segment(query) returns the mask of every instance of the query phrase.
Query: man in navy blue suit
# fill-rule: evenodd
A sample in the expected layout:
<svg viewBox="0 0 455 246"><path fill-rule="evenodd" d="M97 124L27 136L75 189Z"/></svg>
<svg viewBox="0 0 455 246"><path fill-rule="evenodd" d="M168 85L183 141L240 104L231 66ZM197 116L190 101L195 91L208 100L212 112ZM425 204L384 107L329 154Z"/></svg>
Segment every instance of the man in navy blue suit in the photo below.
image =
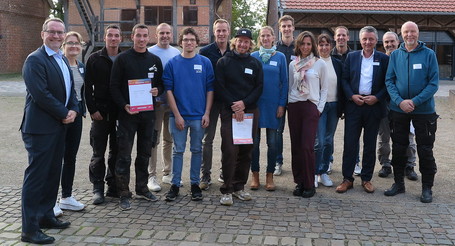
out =
<svg viewBox="0 0 455 246"><path fill-rule="evenodd" d="M385 76L387 71L388 61L388 56L380 52L375 50L378 39L378 35L376 29L370 26L365 26L360 30L359 34L362 50L349 53L346 59L343 70L342 83L343 89L348 101L345 106L345 129L343 159L342 169L343 175L343 182L336 188L336 192L343 193L352 188L354 179L353 174L359 147L359 139L363 128L363 143L364 141L361 176L363 189L369 193L374 192L374 187L371 182L375 163L375 159L376 141L380 122L386 111L386 99L388 95L385 85Z"/></svg>
<svg viewBox="0 0 455 246"><path fill-rule="evenodd" d="M29 164L25 171L22 192L22 230L21 241L39 244L47 244L55 242L55 238L45 234L40 230L45 228L62 229L69 227L70 223L61 221L54 216L53 209L57 198L64 148L64 138L67 124L72 123L77 115L78 105L73 86L73 79L69 65L59 48L64 40L65 28L63 21L57 18L52 18L44 22L41 34L44 45L29 55L26 60L23 67L23 76L27 91L23 120L21 126L22 137L28 154Z"/></svg>

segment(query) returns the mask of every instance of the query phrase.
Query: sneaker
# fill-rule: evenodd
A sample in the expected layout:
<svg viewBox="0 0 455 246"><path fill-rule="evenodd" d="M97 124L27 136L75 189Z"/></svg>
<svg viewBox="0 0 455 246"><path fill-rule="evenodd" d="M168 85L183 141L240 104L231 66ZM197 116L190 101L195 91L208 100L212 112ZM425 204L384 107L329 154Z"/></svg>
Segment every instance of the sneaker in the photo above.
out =
<svg viewBox="0 0 455 246"><path fill-rule="evenodd" d="M148 180L147 186L150 191L157 192L161 190L161 187L156 178L156 176L151 176Z"/></svg>
<svg viewBox="0 0 455 246"><path fill-rule="evenodd" d="M202 181L199 186L200 188L201 189L206 191L209 190L211 183L210 181Z"/></svg>
<svg viewBox="0 0 455 246"><path fill-rule="evenodd" d="M97 205L104 203L105 199L103 192L99 191L95 191L93 197L92 204Z"/></svg>
<svg viewBox="0 0 455 246"><path fill-rule="evenodd" d="M273 174L275 176L280 176L282 173L282 164L278 163L276 163L275 170Z"/></svg>
<svg viewBox="0 0 455 246"><path fill-rule="evenodd" d="M79 211L83 210L85 207L85 205L79 202L72 196L70 197L64 198L60 198L59 205L60 208L64 210Z"/></svg>
<svg viewBox="0 0 455 246"><path fill-rule="evenodd" d="M333 162L331 162L333 161L329 162L329 166L327 172L328 176L329 175L333 172L332 171Z"/></svg>
<svg viewBox="0 0 455 246"><path fill-rule="evenodd" d="M192 184L191 187L191 200L195 201L199 201L203 199L202 194L202 192L199 186L200 185L194 184Z"/></svg>
<svg viewBox="0 0 455 246"><path fill-rule="evenodd" d="M317 188L318 186L318 179L319 175L315 175L314 183L314 187Z"/></svg>
<svg viewBox="0 0 455 246"><path fill-rule="evenodd" d="M168 175L163 175L162 179L162 183L169 184L171 185L172 183L171 184L172 178L172 174L166 174Z"/></svg>
<svg viewBox="0 0 455 246"><path fill-rule="evenodd" d="M221 172L219 177L218 180L219 182L224 183L224 180L222 172Z"/></svg>
<svg viewBox="0 0 455 246"><path fill-rule="evenodd" d="M319 176L318 182L319 182L323 185L327 187L332 187L333 185L333 183L329 176L325 173Z"/></svg>
<svg viewBox="0 0 455 246"><path fill-rule="evenodd" d="M359 176L361 173L362 168L361 168L359 163L356 163L354 171L354 175Z"/></svg>
<svg viewBox="0 0 455 246"><path fill-rule="evenodd" d="M166 193L165 198L166 201L174 201L177 197L179 194L179 187L175 185L171 185L170 190Z"/></svg>
<svg viewBox="0 0 455 246"><path fill-rule="evenodd" d="M136 198L143 199L154 202L158 201L158 198L149 191L145 192L147 193L137 193L136 191Z"/></svg>
<svg viewBox="0 0 455 246"><path fill-rule="evenodd" d="M229 206L233 205L233 201L232 194L223 194L220 200L220 204L222 205Z"/></svg>
<svg viewBox="0 0 455 246"><path fill-rule="evenodd" d="M131 209L131 205L130 200L128 197L121 197L120 199L119 206L122 211L130 210Z"/></svg>
<svg viewBox="0 0 455 246"><path fill-rule="evenodd" d="M252 197L249 193L244 191L245 190L239 190L241 191L237 191L233 193L234 196L239 199L243 201L248 201L252 199Z"/></svg>
<svg viewBox="0 0 455 246"><path fill-rule="evenodd" d="M61 209L58 205L57 203L56 203L53 209L53 210L55 217L59 217L63 215L63 211Z"/></svg>

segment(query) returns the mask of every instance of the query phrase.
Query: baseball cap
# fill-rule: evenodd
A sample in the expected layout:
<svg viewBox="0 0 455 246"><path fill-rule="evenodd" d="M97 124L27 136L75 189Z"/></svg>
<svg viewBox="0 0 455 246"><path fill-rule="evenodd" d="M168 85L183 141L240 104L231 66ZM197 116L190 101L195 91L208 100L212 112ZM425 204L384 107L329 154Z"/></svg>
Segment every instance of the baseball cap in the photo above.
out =
<svg viewBox="0 0 455 246"><path fill-rule="evenodd" d="M250 30L246 28L239 28L241 29L237 30L237 32L235 36L236 37L242 36L246 37L250 39L254 39L252 38L252 34Z"/></svg>

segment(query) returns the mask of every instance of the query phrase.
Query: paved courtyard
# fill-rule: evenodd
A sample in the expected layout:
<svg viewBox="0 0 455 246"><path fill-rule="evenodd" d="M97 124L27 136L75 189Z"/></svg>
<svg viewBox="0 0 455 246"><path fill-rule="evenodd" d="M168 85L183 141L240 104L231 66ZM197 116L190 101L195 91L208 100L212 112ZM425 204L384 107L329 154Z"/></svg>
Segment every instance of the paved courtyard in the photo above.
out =
<svg viewBox="0 0 455 246"><path fill-rule="evenodd" d="M216 179L219 165L219 136L216 140L212 188L204 194L204 201L196 202L190 200L189 189L188 166L184 171L184 186L178 199L173 202L164 202L164 194L170 187L162 184L163 190L157 194L161 201L153 203L143 200L133 200L132 209L125 212L120 211L117 199L107 198L106 203L96 206L91 204L91 185L88 179L88 168L91 152L88 142L90 119L84 119L84 131L77 164L74 195L87 206L85 210L78 212L65 211L62 219L71 221L71 227L64 230L45 230L48 234L56 237L56 245L313 245L318 246L397 245L455 245L455 200L453 172L455 156L452 143L455 138L455 112L447 103L448 88L447 92L438 97L437 106L441 118L438 122L437 142L435 148L435 153L438 164L438 172L434 189L434 202L430 204L419 203L420 181L406 181L406 193L387 198L381 193L393 183L393 177L384 179L377 177L378 164L372 181L378 190L370 195L363 191L357 177L353 189L344 194L336 194L334 187L319 187L315 196L309 199L292 196L293 183L290 169L289 136L285 135L285 163L283 175L275 178L278 189L274 192L266 192L263 187L258 191L252 191L253 200L246 202L235 200L232 207L219 206L219 183ZM27 162L26 155L18 130L23 108L23 95L5 87L4 82L0 82L0 113L2 120L0 127L0 169L0 245L24 245L20 240L21 223L20 202L22 177ZM344 122L340 121L336 135L335 166L331 177L336 185L341 181L341 165L342 141ZM20 82L15 82L12 87L21 89ZM262 142L261 147L264 154L266 144ZM265 173L261 173L261 183L265 178ZM132 175L132 190L134 190L134 175ZM187 161L190 155L184 154Z"/></svg>

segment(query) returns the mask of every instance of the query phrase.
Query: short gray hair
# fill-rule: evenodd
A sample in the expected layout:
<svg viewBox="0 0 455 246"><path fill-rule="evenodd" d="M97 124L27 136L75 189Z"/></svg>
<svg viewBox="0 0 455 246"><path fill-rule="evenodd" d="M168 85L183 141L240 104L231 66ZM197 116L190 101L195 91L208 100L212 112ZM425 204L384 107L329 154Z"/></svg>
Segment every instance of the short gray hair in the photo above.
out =
<svg viewBox="0 0 455 246"><path fill-rule="evenodd" d="M399 37L398 36L395 32L389 31L385 33L384 33L383 37L386 35L390 34L394 36L397 41L399 41Z"/></svg>
<svg viewBox="0 0 455 246"><path fill-rule="evenodd" d="M362 28L359 32L359 38L361 41L361 36L364 32L373 33L375 34L376 40L378 40L378 33L376 29L374 27L370 26L366 26Z"/></svg>

